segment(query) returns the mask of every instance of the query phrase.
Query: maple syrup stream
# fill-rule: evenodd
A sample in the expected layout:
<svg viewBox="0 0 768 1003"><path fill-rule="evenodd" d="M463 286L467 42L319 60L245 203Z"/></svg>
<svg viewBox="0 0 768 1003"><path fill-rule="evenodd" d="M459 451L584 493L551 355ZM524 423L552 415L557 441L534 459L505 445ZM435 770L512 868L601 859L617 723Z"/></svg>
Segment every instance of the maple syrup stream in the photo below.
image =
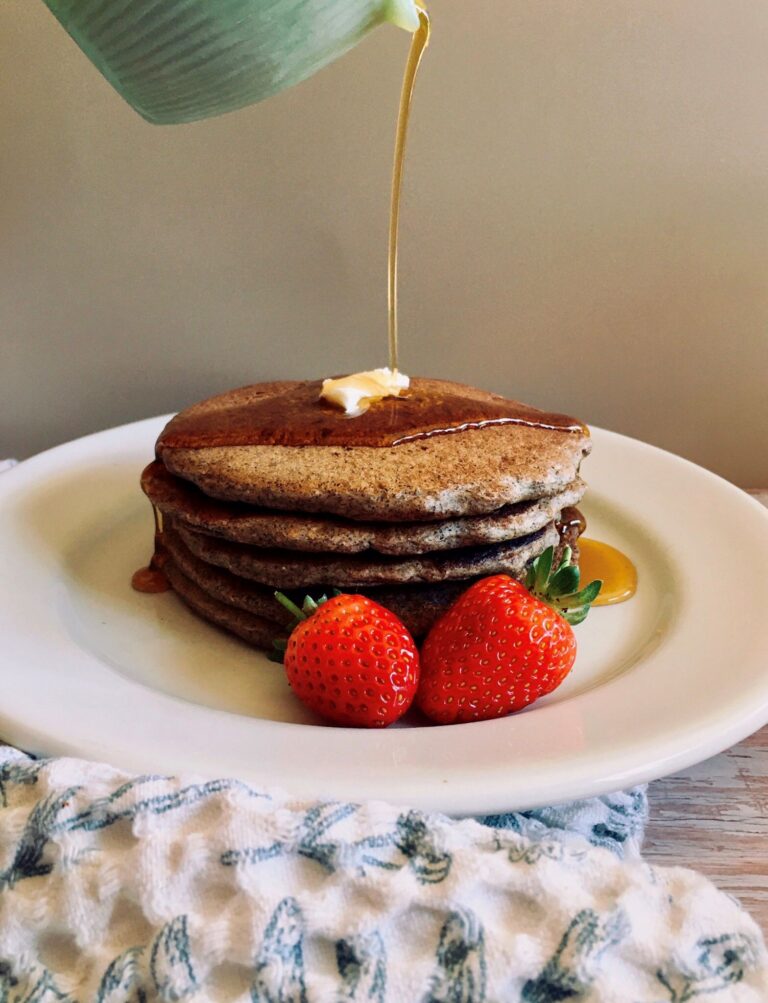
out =
<svg viewBox="0 0 768 1003"><path fill-rule="evenodd" d="M422 8L418 8L420 26L413 35L402 87L396 133L392 183L389 235L388 272L388 327L389 367L392 372L398 371L398 244L402 183L407 134L416 79L423 55L429 43L431 27L428 13Z"/></svg>

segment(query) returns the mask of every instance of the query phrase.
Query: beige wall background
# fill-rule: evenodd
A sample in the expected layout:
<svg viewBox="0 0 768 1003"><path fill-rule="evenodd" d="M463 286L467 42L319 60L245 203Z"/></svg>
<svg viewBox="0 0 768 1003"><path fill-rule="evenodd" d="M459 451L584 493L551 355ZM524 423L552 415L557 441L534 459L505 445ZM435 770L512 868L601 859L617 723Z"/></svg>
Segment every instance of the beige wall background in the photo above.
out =
<svg viewBox="0 0 768 1003"><path fill-rule="evenodd" d="M402 248L402 364L405 371L464 380L579 416L676 451L742 484L768 484L768 5L757 0L433 0L434 34L413 120ZM380 29L349 55L303 85L263 104L222 118L183 127L149 127L124 105L37 0L1 0L0 5L0 454L25 455L105 426L173 410L227 387L268 378L319 376L386 363L385 275L388 186L395 111L408 38L395 28Z"/></svg>

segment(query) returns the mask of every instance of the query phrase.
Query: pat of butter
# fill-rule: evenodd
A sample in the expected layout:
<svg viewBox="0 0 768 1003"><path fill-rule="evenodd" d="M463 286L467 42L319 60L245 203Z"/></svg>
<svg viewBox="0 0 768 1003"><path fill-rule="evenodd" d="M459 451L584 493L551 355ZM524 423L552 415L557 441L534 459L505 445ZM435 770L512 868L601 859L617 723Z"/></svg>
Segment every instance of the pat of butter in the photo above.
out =
<svg viewBox="0 0 768 1003"><path fill-rule="evenodd" d="M385 368L380 368L375 370L359 373L337 379L327 379L323 381L320 397L343 410L350 417L355 417L365 412L373 402L389 396L399 396L401 392L409 387L409 377L402 373Z"/></svg>

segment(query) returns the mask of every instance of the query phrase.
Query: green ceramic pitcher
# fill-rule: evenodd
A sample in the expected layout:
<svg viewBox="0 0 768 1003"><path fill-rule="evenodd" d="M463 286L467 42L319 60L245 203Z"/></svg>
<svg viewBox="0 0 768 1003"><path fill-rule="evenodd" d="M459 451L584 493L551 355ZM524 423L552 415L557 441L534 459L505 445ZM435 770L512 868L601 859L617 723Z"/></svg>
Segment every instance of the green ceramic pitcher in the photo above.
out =
<svg viewBox="0 0 768 1003"><path fill-rule="evenodd" d="M267 97L307 77L348 50L377 25L389 21L413 31L419 26L415 0L44 0L58 20L123 98L148 121L160 124L189 122L227 112Z"/></svg>

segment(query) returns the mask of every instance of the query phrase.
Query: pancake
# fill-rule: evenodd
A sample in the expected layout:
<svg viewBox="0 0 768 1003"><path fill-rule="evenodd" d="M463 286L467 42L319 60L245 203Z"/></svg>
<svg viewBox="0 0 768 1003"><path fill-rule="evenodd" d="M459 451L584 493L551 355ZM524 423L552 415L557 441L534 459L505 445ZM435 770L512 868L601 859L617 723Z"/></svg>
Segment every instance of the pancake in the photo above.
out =
<svg viewBox="0 0 768 1003"><path fill-rule="evenodd" d="M358 553L370 550L399 556L499 542L530 534L542 528L558 517L563 508L576 505L585 492L585 483L578 479L553 496L506 506L488 515L430 522L377 524L344 520L338 517L274 511L209 498L192 484L172 475L157 461L147 467L142 476L142 489L164 515L171 516L178 525L231 541L269 548L280 548L310 552Z"/></svg>
<svg viewBox="0 0 768 1003"><path fill-rule="evenodd" d="M286 624L273 624L247 609L215 599L182 572L173 560L169 560L164 567L175 592L198 615L217 626L235 634L253 646L268 651L274 650L273 640L287 636ZM407 594L398 595L394 603L383 603L399 617L414 637L423 636L432 625L470 583L451 583L451 588L442 595L436 594L431 605L425 595L418 601L409 601Z"/></svg>
<svg viewBox="0 0 768 1003"><path fill-rule="evenodd" d="M215 565L205 563L190 552L176 532L168 527L163 536L163 548L179 571L213 599L261 617L275 620L283 628L292 622L291 614L274 598L275 589L235 575ZM369 597L392 611L403 621L414 636L422 636L437 618L454 602L470 582L459 581L429 585L411 585L392 588L365 588L353 590ZM287 594L300 606L303 600L305 591L289 590ZM315 599L330 592L330 588L314 587L310 591Z"/></svg>
<svg viewBox="0 0 768 1003"><path fill-rule="evenodd" d="M260 648L271 649L274 638L286 635L291 617L273 597L278 588L300 603L307 590L316 597L334 589L365 594L394 612L417 638L423 636L443 612L478 578L499 572L522 578L530 562L549 545L574 544L583 523L573 509L585 491L578 468L591 447L588 430L573 418L544 412L461 384L416 379L405 397L383 399L354 420L319 399L319 382L263 383L219 395L183 411L168 423L156 444L156 461L143 472L142 487L165 519L156 546L171 584L182 600L199 615Z"/></svg>
<svg viewBox="0 0 768 1003"><path fill-rule="evenodd" d="M168 526L163 535L163 550L167 559L164 564L169 580L182 599L199 615L217 625L233 632L256 647L271 651L274 638L285 636L292 617L274 598L274 589L235 575L215 565L207 564L192 554L175 531ZM354 589L389 609L399 617L414 637L422 638L437 620L476 579L470 579L427 585ZM572 524L563 536L555 554L554 563L560 560L563 546L568 543L577 555L578 529ZM300 606L305 593L301 591L290 591L289 596ZM314 588L310 592L317 598L330 589Z"/></svg>
<svg viewBox="0 0 768 1003"><path fill-rule="evenodd" d="M190 551L172 525L166 524L162 536L162 552L168 556L178 570L213 598L221 602L238 607L263 618L271 619L280 624L289 624L292 619L291 615L275 598L275 588L240 577L216 565L204 562ZM291 599L297 599L300 606L303 599L302 595L285 590Z"/></svg>
<svg viewBox="0 0 768 1003"><path fill-rule="evenodd" d="M528 536L502 543L398 558L385 555L366 555L306 554L296 551L265 549L230 542L189 529L171 520L171 524L194 555L207 563L218 565L238 575L278 588L297 588L317 585L343 587L390 584L431 583L471 578L497 573L520 575L528 563L550 545L557 546L559 535L554 523Z"/></svg>
<svg viewBox="0 0 768 1003"><path fill-rule="evenodd" d="M332 514L351 520L407 522L485 515L510 504L548 497L563 491L577 479L580 463L591 447L588 431L576 419L546 414L486 392L447 381L414 379L406 398L387 398L354 420L318 401L319 383L266 383L231 391L187 409L170 422L157 441L157 456L170 472L197 485L209 497L286 511Z"/></svg>
<svg viewBox="0 0 768 1003"><path fill-rule="evenodd" d="M177 595L196 613L208 621L237 635L251 645L264 650L272 650L274 639L285 635L285 628L277 623L216 600L183 574L170 558L165 564L163 570Z"/></svg>

